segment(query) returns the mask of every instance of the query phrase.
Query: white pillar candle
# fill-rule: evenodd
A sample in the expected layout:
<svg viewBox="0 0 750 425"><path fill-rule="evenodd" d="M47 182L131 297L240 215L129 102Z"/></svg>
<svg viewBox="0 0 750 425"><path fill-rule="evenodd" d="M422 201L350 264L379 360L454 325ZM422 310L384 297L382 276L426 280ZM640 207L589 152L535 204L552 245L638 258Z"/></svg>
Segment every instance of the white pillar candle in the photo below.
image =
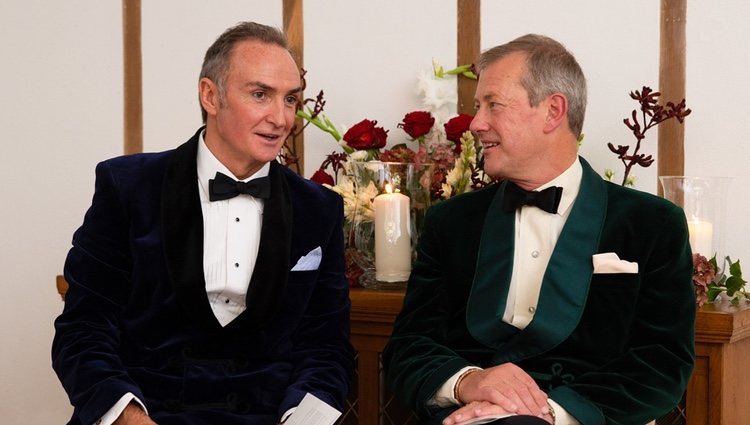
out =
<svg viewBox="0 0 750 425"><path fill-rule="evenodd" d="M712 249L713 227L712 223L696 219L691 219L688 223L690 245L693 253L698 253L709 259L715 254Z"/></svg>
<svg viewBox="0 0 750 425"><path fill-rule="evenodd" d="M410 215L410 198L400 193L393 193L390 184L386 184L386 192L375 197L373 202L375 230L375 264L376 280L384 282L400 282L407 281L411 270L411 260Z"/></svg>

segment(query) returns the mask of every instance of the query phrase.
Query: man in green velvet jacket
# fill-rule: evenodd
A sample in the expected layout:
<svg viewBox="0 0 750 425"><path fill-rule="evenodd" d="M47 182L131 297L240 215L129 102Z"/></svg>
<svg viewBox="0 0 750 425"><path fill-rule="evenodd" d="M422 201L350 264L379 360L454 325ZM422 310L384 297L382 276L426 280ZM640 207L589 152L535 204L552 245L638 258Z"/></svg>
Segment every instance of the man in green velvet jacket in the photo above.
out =
<svg viewBox="0 0 750 425"><path fill-rule="evenodd" d="M603 181L577 153L577 139L581 132L586 103L586 81L576 59L559 43L544 36L528 35L484 52L478 61L479 79L475 100L478 111L470 127L482 142L486 172L503 182L478 191L455 197L432 207L428 212L402 311L383 357L389 387L428 423L452 425L487 416L513 415L496 424L643 424L671 410L680 400L694 365L694 328L695 304L692 283L692 264L686 221L682 209L656 196Z"/></svg>

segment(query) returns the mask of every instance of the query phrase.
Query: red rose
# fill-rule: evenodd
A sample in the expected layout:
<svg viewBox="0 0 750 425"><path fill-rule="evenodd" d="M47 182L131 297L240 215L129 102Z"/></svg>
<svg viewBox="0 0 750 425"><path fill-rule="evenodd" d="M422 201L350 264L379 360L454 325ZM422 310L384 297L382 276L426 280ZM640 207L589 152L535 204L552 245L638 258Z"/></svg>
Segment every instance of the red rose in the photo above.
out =
<svg viewBox="0 0 750 425"><path fill-rule="evenodd" d="M332 176L331 176L322 169L318 169L313 175L310 179L312 181L321 184L325 184L334 185L334 180Z"/></svg>
<svg viewBox="0 0 750 425"><path fill-rule="evenodd" d="M459 115L451 119L446 123L444 125L445 130L447 139L454 142L459 147L461 142L460 139L464 132L468 131L470 124L474 117L470 115L463 114L459 114Z"/></svg>
<svg viewBox="0 0 750 425"><path fill-rule="evenodd" d="M378 121L365 119L352 127L344 134L343 139L351 148L359 150L374 149L378 149L385 146L387 137L387 132L381 127L375 127Z"/></svg>
<svg viewBox="0 0 750 425"><path fill-rule="evenodd" d="M429 112L419 111L407 113L405 116L402 123L398 124L398 127L403 129L412 139L416 139L428 133L431 129L435 120Z"/></svg>

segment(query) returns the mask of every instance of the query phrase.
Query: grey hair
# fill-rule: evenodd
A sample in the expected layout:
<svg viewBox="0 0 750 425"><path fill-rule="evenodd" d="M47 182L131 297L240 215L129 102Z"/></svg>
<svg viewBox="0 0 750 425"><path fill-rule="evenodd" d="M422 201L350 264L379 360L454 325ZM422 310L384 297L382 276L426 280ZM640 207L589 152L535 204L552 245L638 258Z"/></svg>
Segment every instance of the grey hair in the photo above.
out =
<svg viewBox="0 0 750 425"><path fill-rule="evenodd" d="M560 43L552 38L535 34L527 34L505 44L494 47L484 52L480 56L477 67L479 73L495 62L512 53L519 52L526 54L527 71L520 82L527 92L531 106L536 106L545 98L555 93L562 93L568 99L568 121L572 132L578 139L582 131L587 101L586 79L575 57Z"/></svg>
<svg viewBox="0 0 750 425"><path fill-rule="evenodd" d="M220 103L223 103L225 98L225 86L230 64L231 55L235 46L240 42L248 40L256 40L268 44L277 45L288 50L288 42L285 36L279 29L254 22L242 22L224 31L207 50L204 59L199 78L207 78L214 82L218 87ZM201 104L202 119L205 124L207 117L207 113Z"/></svg>

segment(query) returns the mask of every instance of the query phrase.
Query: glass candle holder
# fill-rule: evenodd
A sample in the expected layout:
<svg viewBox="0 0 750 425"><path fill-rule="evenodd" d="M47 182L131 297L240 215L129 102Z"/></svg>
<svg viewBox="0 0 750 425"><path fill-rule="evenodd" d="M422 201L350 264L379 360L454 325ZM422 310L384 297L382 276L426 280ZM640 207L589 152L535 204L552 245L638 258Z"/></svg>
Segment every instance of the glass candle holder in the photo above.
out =
<svg viewBox="0 0 750 425"><path fill-rule="evenodd" d="M361 286L373 289L401 289L406 286L415 254L414 248L424 219L424 215L430 204L430 188L433 171L433 164L424 164L369 161L350 163L350 176L353 180L356 193L356 202L348 240L354 244L353 259L363 271L359 281Z"/></svg>
<svg viewBox="0 0 750 425"><path fill-rule="evenodd" d="M690 243L693 253L698 253L709 259L715 255L720 265L725 254L724 249L725 222L727 191L731 177L698 177L676 176L659 176L663 189L665 198L682 207L685 213L688 224Z"/></svg>

